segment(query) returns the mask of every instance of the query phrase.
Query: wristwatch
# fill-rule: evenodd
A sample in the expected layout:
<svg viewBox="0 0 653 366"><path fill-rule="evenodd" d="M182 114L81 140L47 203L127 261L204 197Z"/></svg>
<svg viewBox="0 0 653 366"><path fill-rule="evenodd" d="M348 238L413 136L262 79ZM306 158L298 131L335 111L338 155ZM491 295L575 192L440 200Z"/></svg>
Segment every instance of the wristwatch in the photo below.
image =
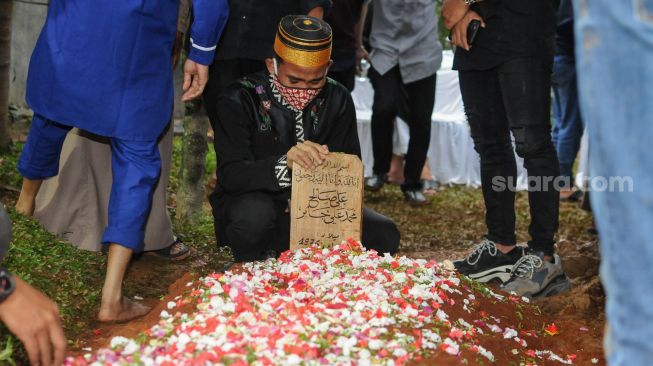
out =
<svg viewBox="0 0 653 366"><path fill-rule="evenodd" d="M4 268L0 268L0 303L7 299L14 291L15 287L15 282L12 275L8 270Z"/></svg>
<svg viewBox="0 0 653 366"><path fill-rule="evenodd" d="M469 6L477 2L479 0L464 0L465 4Z"/></svg>

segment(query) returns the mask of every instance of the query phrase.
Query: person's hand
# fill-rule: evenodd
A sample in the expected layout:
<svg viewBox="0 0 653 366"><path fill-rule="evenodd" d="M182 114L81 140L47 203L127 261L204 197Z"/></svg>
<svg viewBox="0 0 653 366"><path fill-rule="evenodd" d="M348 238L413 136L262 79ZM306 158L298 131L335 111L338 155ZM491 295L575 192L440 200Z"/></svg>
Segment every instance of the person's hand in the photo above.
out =
<svg viewBox="0 0 653 366"><path fill-rule="evenodd" d="M31 364L42 366L59 366L63 364L67 342L61 325L58 308L53 302L40 292L14 275L15 291L4 302L0 303L0 319L15 336L23 343L28 355Z"/></svg>
<svg viewBox="0 0 653 366"><path fill-rule="evenodd" d="M456 24L460 22L469 10L469 6L462 0L444 0L442 7L442 13L444 21L444 25L447 29L451 30Z"/></svg>
<svg viewBox="0 0 653 366"><path fill-rule="evenodd" d="M479 14L473 11L469 11L454 27L452 30L451 39L451 44L462 48L468 51L472 48L467 41L467 30L469 25L471 21L475 19L481 21L481 27L485 27L484 21Z"/></svg>
<svg viewBox="0 0 653 366"><path fill-rule="evenodd" d="M323 19L324 15L324 9L321 5L310 10L307 14L309 16L314 17L319 19Z"/></svg>
<svg viewBox="0 0 653 366"><path fill-rule="evenodd" d="M357 50L356 53L355 60L356 70L359 75L362 73L362 69L361 62L364 59L370 62L369 54L365 47L361 45Z"/></svg>
<svg viewBox="0 0 653 366"><path fill-rule="evenodd" d="M199 64L189 59L187 59L184 65L184 79L182 88L184 92L182 96L182 101L186 102L199 97L202 93L208 81L209 75L209 67L205 65Z"/></svg>
<svg viewBox="0 0 653 366"><path fill-rule="evenodd" d="M296 163L300 166L305 169L313 170L324 162L324 158L330 153L326 145L320 145L310 141L306 141L302 143L299 143L291 148L286 155L287 157L287 165L289 169L292 169L294 164Z"/></svg>

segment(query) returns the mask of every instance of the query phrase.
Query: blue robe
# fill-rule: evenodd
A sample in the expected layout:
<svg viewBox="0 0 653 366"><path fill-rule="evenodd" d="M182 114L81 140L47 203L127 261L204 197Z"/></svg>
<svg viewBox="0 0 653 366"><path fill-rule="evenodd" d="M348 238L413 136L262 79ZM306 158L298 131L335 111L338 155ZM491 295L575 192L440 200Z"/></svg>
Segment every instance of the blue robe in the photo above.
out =
<svg viewBox="0 0 653 366"><path fill-rule="evenodd" d="M79 128L100 135L128 141L155 141L170 120L173 104L172 49L175 38L179 0L51 0L46 22L38 40L30 61L27 85L27 103L38 114L58 123ZM191 30L192 47L189 58L206 66L212 62L216 44L228 17L227 0L194 0L194 20Z"/></svg>

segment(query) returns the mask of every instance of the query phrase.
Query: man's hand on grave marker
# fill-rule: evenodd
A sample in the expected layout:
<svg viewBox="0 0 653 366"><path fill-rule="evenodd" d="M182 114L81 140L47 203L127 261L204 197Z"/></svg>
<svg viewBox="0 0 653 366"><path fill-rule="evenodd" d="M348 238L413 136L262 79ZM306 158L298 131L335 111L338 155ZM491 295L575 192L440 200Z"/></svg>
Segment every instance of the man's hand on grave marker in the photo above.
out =
<svg viewBox="0 0 653 366"><path fill-rule="evenodd" d="M300 165L302 168L312 170L323 164L325 158L329 153L328 147L325 145L320 145L311 141L306 141L297 144L288 151L287 156L287 162L288 168L292 170L294 162Z"/></svg>

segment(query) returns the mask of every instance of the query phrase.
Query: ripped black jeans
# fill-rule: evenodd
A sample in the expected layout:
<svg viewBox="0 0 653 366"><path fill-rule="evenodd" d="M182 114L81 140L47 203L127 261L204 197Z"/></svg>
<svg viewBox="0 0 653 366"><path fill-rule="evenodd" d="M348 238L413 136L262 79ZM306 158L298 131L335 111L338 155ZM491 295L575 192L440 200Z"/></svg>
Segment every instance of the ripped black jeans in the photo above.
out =
<svg viewBox="0 0 653 366"><path fill-rule="evenodd" d="M558 160L551 136L551 76L552 60L541 58L519 58L508 61L490 70L478 71L459 71L460 86L475 148L480 155L482 188L486 209L487 238L495 242L508 245L516 244L515 225L515 187L517 179L516 163L510 133L514 136L516 153L522 157L529 176L529 201L531 220L529 228L530 240L529 245L532 249L542 251L547 255L553 255L554 237L558 229L559 193L555 186L560 173Z"/></svg>

